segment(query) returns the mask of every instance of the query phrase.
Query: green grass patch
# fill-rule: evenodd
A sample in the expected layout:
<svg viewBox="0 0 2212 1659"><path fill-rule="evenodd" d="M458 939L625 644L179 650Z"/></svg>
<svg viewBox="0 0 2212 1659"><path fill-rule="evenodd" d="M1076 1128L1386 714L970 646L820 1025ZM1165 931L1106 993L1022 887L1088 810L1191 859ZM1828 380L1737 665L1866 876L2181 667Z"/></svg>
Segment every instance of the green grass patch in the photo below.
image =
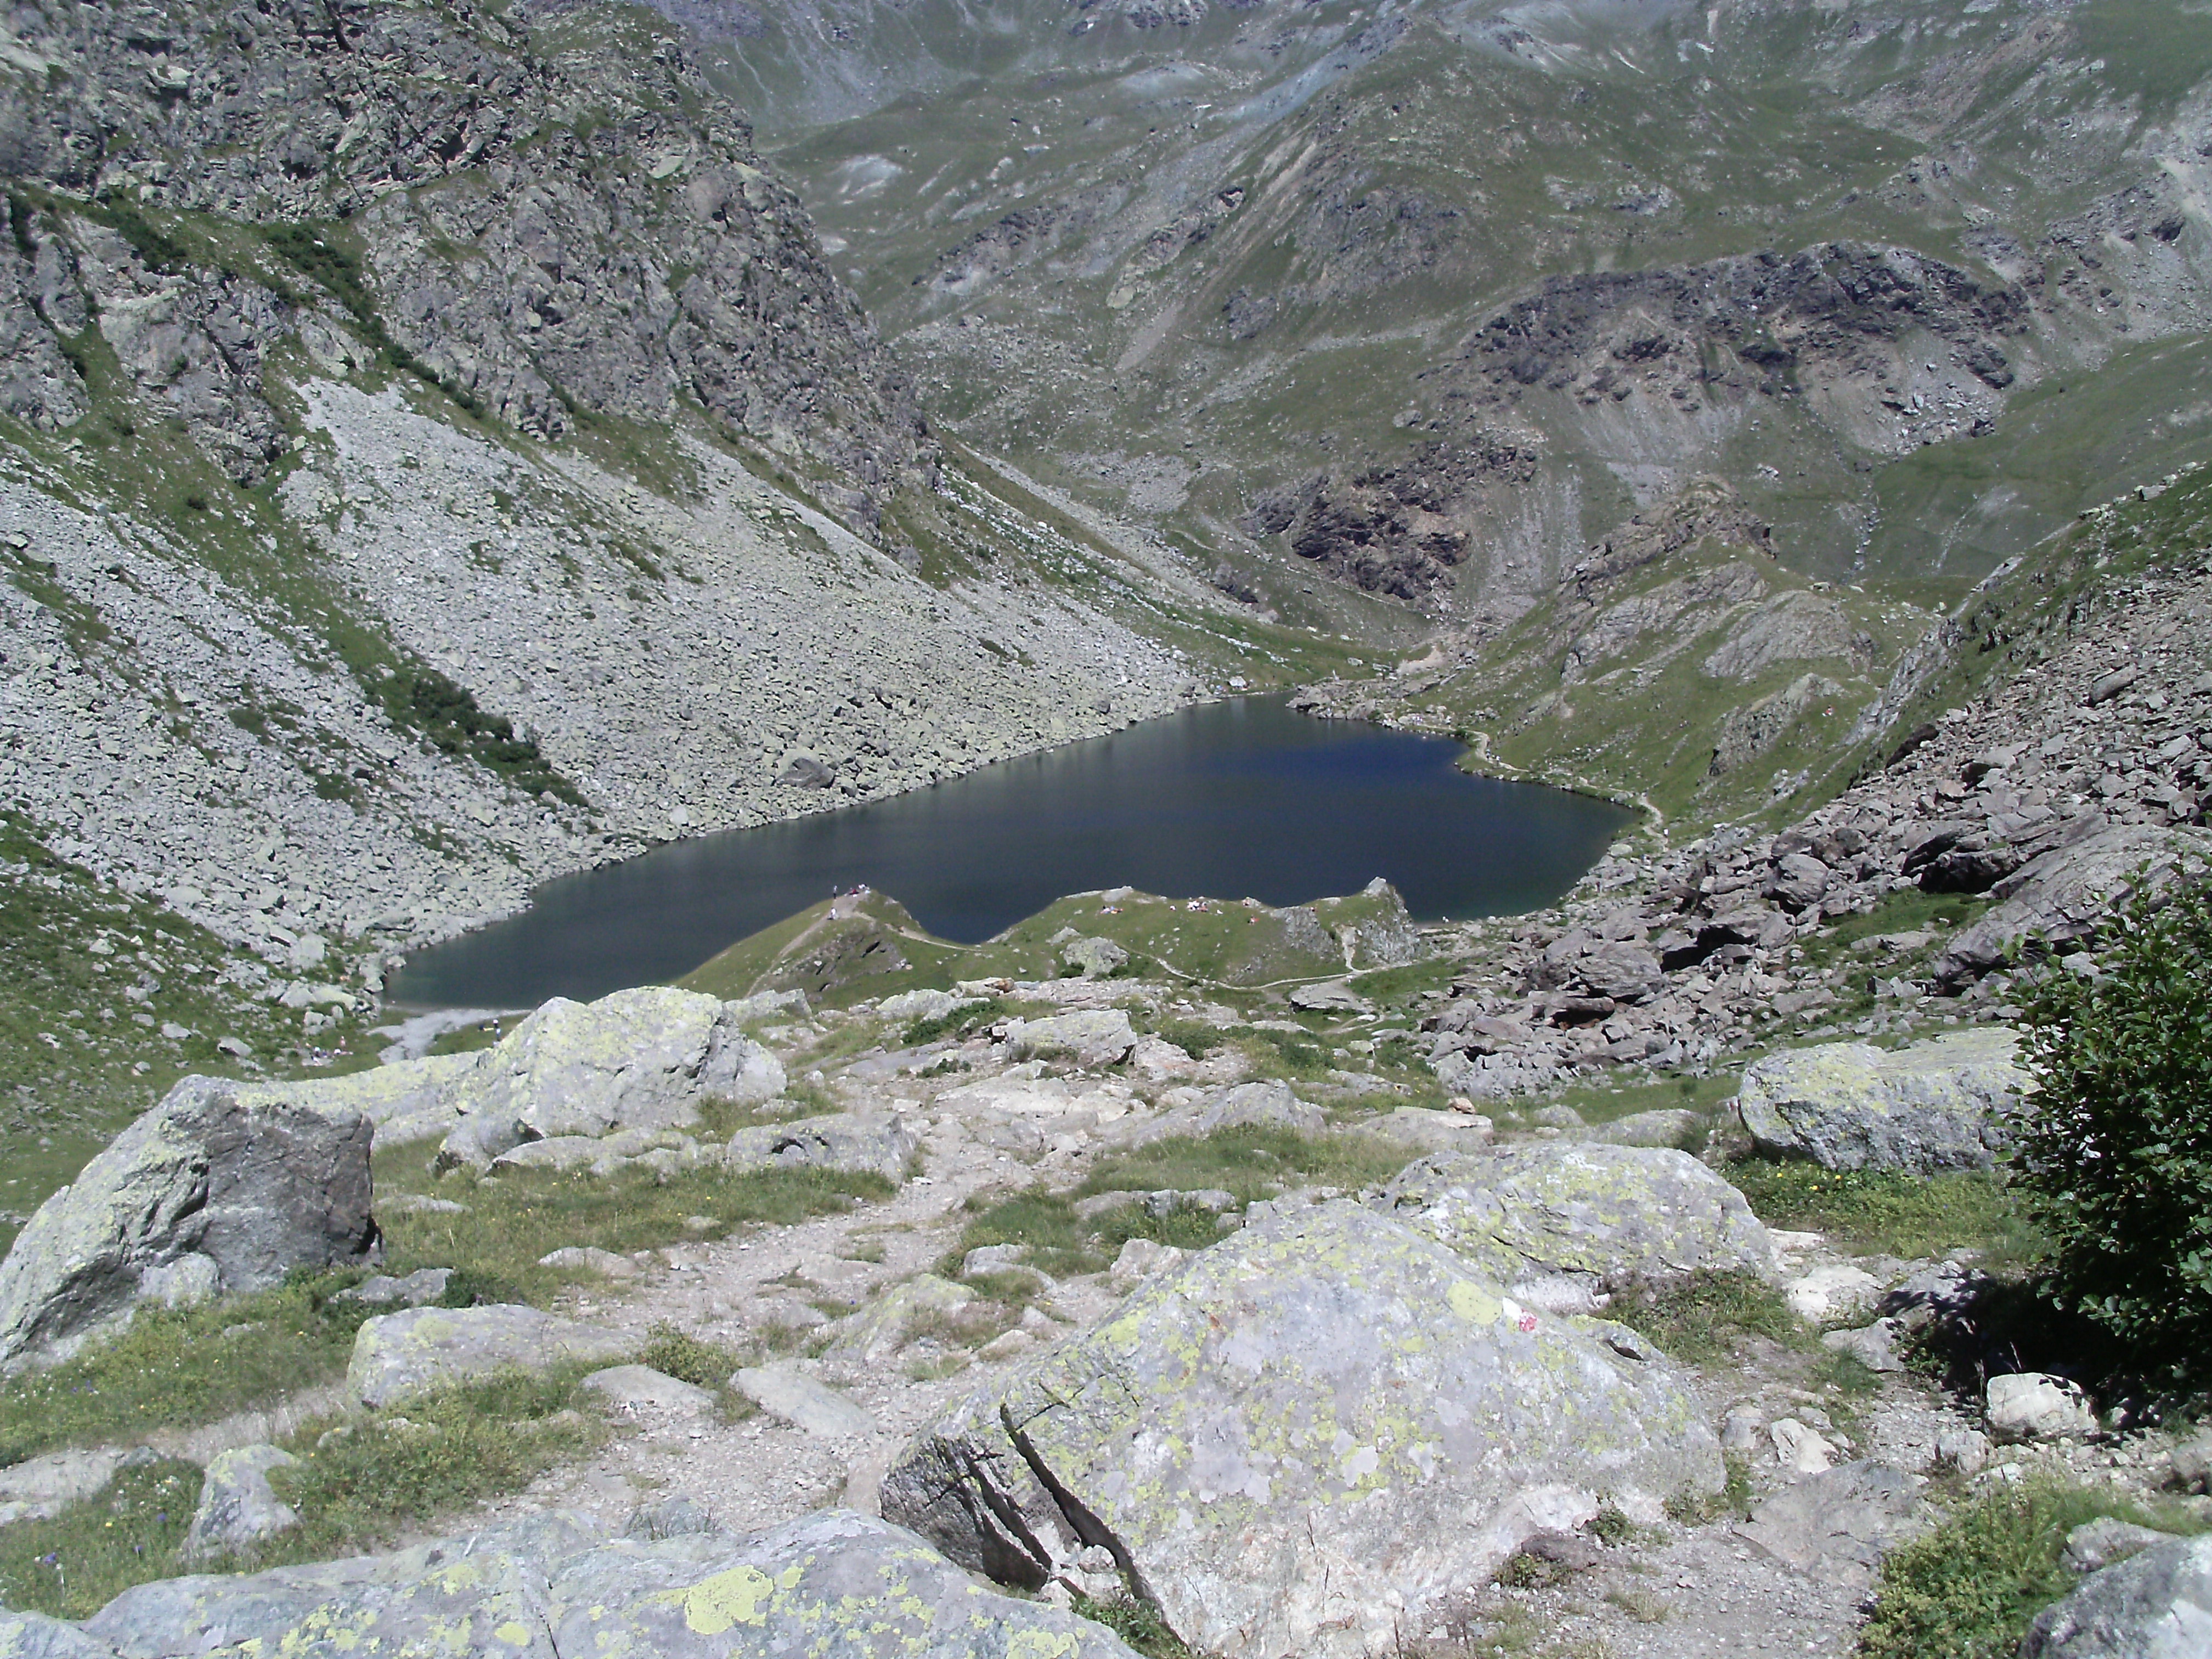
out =
<svg viewBox="0 0 2212 1659"><path fill-rule="evenodd" d="M384 1547L498 1496L519 1491L547 1468L581 1455L605 1439L609 1428L580 1379L591 1367L579 1364L535 1376L518 1371L425 1394L382 1413L323 1419L305 1425L285 1443L298 1466L272 1472L272 1486L301 1516L302 1526L253 1553L221 1564L232 1571L331 1559ZM101 1493L52 1519L0 1528L0 1603L67 1619L85 1619L125 1588L202 1569L177 1559L202 1487L201 1470L188 1462L161 1460L122 1470ZM670 1358L658 1345L647 1352Z"/></svg>
<svg viewBox="0 0 2212 1659"><path fill-rule="evenodd" d="M1202 1249L1221 1237L1213 1213L1198 1210L1177 1210L1155 1218L1139 1201L1116 1206L1088 1220L1078 1215L1073 1198L1034 1188L996 1201L981 1200L940 1269L953 1277L967 1251L991 1245L1018 1244L1028 1247L1027 1261L1048 1274L1066 1276L1104 1271L1129 1238L1142 1237L1188 1249ZM968 1281L988 1295L1019 1301L1033 1294L1034 1282L1027 1274L981 1275Z"/></svg>
<svg viewBox="0 0 2212 1659"><path fill-rule="evenodd" d="M757 1408L752 1401L734 1391L731 1380L735 1371L749 1363L747 1357L722 1344L708 1341L665 1322L655 1327L637 1357L638 1364L715 1395L722 1419L728 1422L752 1415Z"/></svg>
<svg viewBox="0 0 2212 1659"><path fill-rule="evenodd" d="M362 1277L356 1273L296 1280L260 1293L178 1311L144 1306L125 1332L94 1343L59 1366L13 1378L0 1387L0 1464L11 1464L56 1448L131 1440L157 1429L191 1426L260 1406L343 1372L360 1323L380 1310L356 1302L333 1300L334 1293Z"/></svg>
<svg viewBox="0 0 2212 1659"><path fill-rule="evenodd" d="M1595 1081L1576 1085L1521 1107L1524 1113L1540 1105L1565 1104L1573 1109L1588 1125L1600 1125L1646 1112L1665 1109L1688 1109L1709 1117L1723 1102L1735 1097L1741 1082L1734 1073L1717 1073L1705 1077L1669 1077L1650 1081L1613 1085Z"/></svg>
<svg viewBox="0 0 2212 1659"><path fill-rule="evenodd" d="M1993 1176L1965 1172L1927 1176L1890 1171L1838 1171L1808 1162L1779 1162L1753 1158L1731 1163L1724 1171L1762 1220L1775 1227L1819 1231L1861 1254L1886 1254L1909 1259L1936 1257L1961 1247L1977 1249L1989 1263L2009 1264L2030 1261L2040 1254L2042 1239L2007 1186Z"/></svg>
<svg viewBox="0 0 2212 1659"><path fill-rule="evenodd" d="M2152 1515L2111 1491L2054 1483L2039 1483L1996 1492L1960 1507L1940 1525L1887 1556L1881 1569L1872 1614L1862 1632L1858 1651L1869 1659L1992 1659L2013 1654L2038 1612L2071 1591L2079 1580L2062 1562L2065 1539L2073 1528L2105 1515L2175 1531L2199 1532L2204 1524L2179 1513Z"/></svg>
<svg viewBox="0 0 2212 1659"><path fill-rule="evenodd" d="M1079 1615L1105 1627L1146 1659L1200 1659L1200 1656L1170 1630L1157 1608L1126 1593L1103 1600L1076 1596L1073 1609Z"/></svg>
<svg viewBox="0 0 2212 1659"><path fill-rule="evenodd" d="M518 1300L540 1300L571 1276L538 1266L540 1257L566 1245L596 1247L623 1254L700 1237L702 1230L687 1224L693 1218L707 1218L719 1233L744 1224L788 1224L890 1195L891 1184L876 1175L777 1170L732 1175L718 1168L676 1172L661 1180L650 1172L626 1171L599 1179L583 1172L504 1171L495 1182L449 1176L434 1183L427 1173L433 1146L398 1148L378 1159L378 1185L439 1193L465 1205L464 1213L394 1213L385 1224L390 1271L398 1274L431 1265L462 1268Z"/></svg>
<svg viewBox="0 0 2212 1659"><path fill-rule="evenodd" d="M1717 1365L1732 1360L1748 1340L1758 1337L1790 1348L1809 1346L1810 1335L1777 1289L1747 1273L1701 1273L1674 1285L1619 1294L1607 1311L1610 1317L1638 1331L1669 1356L1697 1364Z"/></svg>
<svg viewBox="0 0 2212 1659"><path fill-rule="evenodd" d="M1229 1039L1223 1029L1201 1020L1182 1018L1172 1018L1156 1024L1152 1035L1183 1051L1195 1060L1203 1060L1224 1047Z"/></svg>
<svg viewBox="0 0 2212 1659"><path fill-rule="evenodd" d="M757 1103L744 1103L726 1100L710 1100L701 1103L699 1118L690 1132L699 1140L724 1139L741 1129L793 1122L841 1112L843 1109L823 1088L801 1084L787 1090L784 1097Z"/></svg>
<svg viewBox="0 0 2212 1659"><path fill-rule="evenodd" d="M1389 1178L1412 1159L1411 1148L1354 1133L1309 1138L1286 1130L1247 1128L1225 1129L1206 1138L1170 1138L1101 1159L1079 1190L1062 1195L1037 1188L995 1200L979 1194L955 1249L947 1254L946 1272L956 1271L961 1256L972 1249L1007 1243L1028 1246L1030 1263L1048 1273L1063 1276L1104 1270L1127 1240L1139 1237L1188 1249L1204 1249L1222 1237L1214 1214L1199 1209L1178 1209L1154 1217L1140 1201L1117 1205L1086 1219L1077 1213L1076 1200L1108 1193L1220 1190L1247 1204L1289 1190L1318 1185L1361 1189Z"/></svg>
<svg viewBox="0 0 2212 1659"><path fill-rule="evenodd" d="M203 1475L198 1467L184 1461L164 1459L120 1471L102 1492L49 1520L21 1522L0 1529L0 1605L71 1620L88 1617L124 1589L178 1571L176 1558L196 1506Z"/></svg>
<svg viewBox="0 0 2212 1659"><path fill-rule="evenodd" d="M904 1030L902 1041L909 1047L918 1047L948 1036L964 1038L992 1024L1008 1012L1006 1003L994 996L947 1011L940 1015L915 1019Z"/></svg>
<svg viewBox="0 0 2212 1659"><path fill-rule="evenodd" d="M1259 1075L1290 1079L1314 1079L1325 1075L1333 1066L1329 1048L1323 1042L1294 1032L1238 1027L1232 1034L1253 1071Z"/></svg>
<svg viewBox="0 0 2212 1659"><path fill-rule="evenodd" d="M1401 1144L1354 1133L1309 1137L1285 1129L1236 1127L1201 1138L1172 1137L1105 1156L1095 1164L1079 1191L1081 1195L1125 1190L1227 1190L1247 1203L1294 1188L1327 1185L1354 1191L1381 1183L1413 1161L1414 1151Z"/></svg>
<svg viewBox="0 0 2212 1659"><path fill-rule="evenodd" d="M392 1543L402 1534L526 1486L542 1471L580 1455L605 1438L607 1429L580 1379L592 1366L576 1364L536 1376L517 1371L409 1399L386 1412L310 1424L287 1445L301 1466L273 1472L272 1485L302 1516L301 1531L270 1553L294 1560L325 1559Z"/></svg>
<svg viewBox="0 0 2212 1659"><path fill-rule="evenodd" d="M1705 1525L1726 1517L1748 1519L1754 1494L1749 1479L1750 1459L1741 1452L1724 1452L1725 1483L1719 1492L1707 1496L1680 1492L1668 1500L1665 1508L1669 1517L1682 1525Z"/></svg>

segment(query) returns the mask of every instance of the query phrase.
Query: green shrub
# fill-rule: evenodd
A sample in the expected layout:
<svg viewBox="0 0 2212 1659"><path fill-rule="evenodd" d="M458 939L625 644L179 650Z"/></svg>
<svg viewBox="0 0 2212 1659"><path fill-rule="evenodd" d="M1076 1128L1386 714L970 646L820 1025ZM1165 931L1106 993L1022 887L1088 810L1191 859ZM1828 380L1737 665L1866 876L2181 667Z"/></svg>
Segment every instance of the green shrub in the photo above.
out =
<svg viewBox="0 0 2212 1659"><path fill-rule="evenodd" d="M1164 1041L1182 1050L1195 1060L1203 1060L1223 1046L1228 1039L1221 1029L1206 1022L1193 1019L1171 1019L1159 1023L1155 1034Z"/></svg>
<svg viewBox="0 0 2212 1659"><path fill-rule="evenodd" d="M2057 1484L2039 1484L1991 1494L1956 1510L1941 1524L1890 1554L1881 1571L1872 1615L1862 1632L1859 1652L1869 1659L1993 1659L2013 1653L2038 1611L2071 1591L2077 1579L2062 1563L2065 1539L2073 1528L2103 1515L2171 1528L2175 1521L2144 1514L2112 1492Z"/></svg>
<svg viewBox="0 0 2212 1659"><path fill-rule="evenodd" d="M1889 1170L1836 1170L1807 1161L1779 1162L1748 1158L1729 1164L1724 1174L1743 1194L1755 1213L1771 1226L1820 1231L1840 1244L1863 1253L1893 1255L1909 1259L1939 1256L1964 1245L1996 1261L2029 1260L2039 1254L2042 1241L2009 1186L1990 1176L1963 1172L1928 1176Z"/></svg>
<svg viewBox="0 0 2212 1659"><path fill-rule="evenodd" d="M2138 1362L2186 1382L2212 1365L2212 886L2196 885L2160 907L2141 896L2116 917L2097 978L2046 973L2025 1000L2023 1062L2040 1080L2032 1109L2021 1115L2016 1181L2051 1243L2047 1293L2118 1337Z"/></svg>

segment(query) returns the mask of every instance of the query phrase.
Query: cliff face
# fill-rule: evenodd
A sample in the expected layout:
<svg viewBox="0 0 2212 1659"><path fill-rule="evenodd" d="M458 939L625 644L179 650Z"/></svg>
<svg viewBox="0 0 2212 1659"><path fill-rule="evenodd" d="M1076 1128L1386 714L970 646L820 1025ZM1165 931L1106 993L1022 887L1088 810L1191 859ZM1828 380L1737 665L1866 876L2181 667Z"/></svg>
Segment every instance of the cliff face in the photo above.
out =
<svg viewBox="0 0 2212 1659"><path fill-rule="evenodd" d="M761 169L746 124L702 83L677 41L621 9L544 4L503 13L467 4L270 3L18 6L0 86L0 167L13 181L10 244L0 252L0 408L50 429L76 419L88 402L82 333L92 318L135 393L183 420L241 484L262 478L283 449L265 373L270 352L296 345L318 360L365 358L432 381L469 412L522 433L557 437L594 415L665 421L690 404L737 436L810 454L834 475L840 514L863 526L896 481L929 459L910 397L852 296L827 269L805 213L790 191Z"/></svg>

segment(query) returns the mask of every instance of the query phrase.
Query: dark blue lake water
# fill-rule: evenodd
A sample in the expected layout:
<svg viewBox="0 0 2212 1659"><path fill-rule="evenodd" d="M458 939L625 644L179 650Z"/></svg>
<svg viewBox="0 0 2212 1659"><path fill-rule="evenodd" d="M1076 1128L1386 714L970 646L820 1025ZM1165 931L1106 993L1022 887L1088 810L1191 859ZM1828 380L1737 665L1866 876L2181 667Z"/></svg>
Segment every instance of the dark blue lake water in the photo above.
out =
<svg viewBox="0 0 2212 1659"><path fill-rule="evenodd" d="M1455 743L1292 714L1278 696L1206 704L1101 738L1009 761L902 796L794 820L671 843L632 860L547 884L525 914L416 955L390 987L394 1000L417 1006L528 1006L556 994L582 999L683 975L727 945L844 888L864 883L901 901L930 932L962 943L980 942L1068 893L1125 884L1171 896L1254 897L1276 906L1355 891L1377 875L1391 880L1417 918L1462 920L1539 908L1561 896L1596 860L1632 815L1601 801L1546 787L1468 776L1455 769Z"/></svg>

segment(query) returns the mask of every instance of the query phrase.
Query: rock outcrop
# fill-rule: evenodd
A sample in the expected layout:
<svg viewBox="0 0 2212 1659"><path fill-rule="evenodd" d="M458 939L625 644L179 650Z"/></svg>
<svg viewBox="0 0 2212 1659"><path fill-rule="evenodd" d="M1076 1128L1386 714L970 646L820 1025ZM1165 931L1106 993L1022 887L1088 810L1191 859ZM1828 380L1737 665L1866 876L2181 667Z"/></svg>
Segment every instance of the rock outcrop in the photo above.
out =
<svg viewBox="0 0 2212 1659"><path fill-rule="evenodd" d="M1056 1579L1094 1593L1120 1579L1190 1646L1243 1659L1362 1655L1428 1621L1444 1600L1495 1570L1529 1534L1586 1521L1603 1501L1652 1517L1675 1492L1713 1491L1722 1478L1717 1442L1668 1362L1625 1328L1525 1309L1434 1238L1345 1200L1271 1215L1144 1285L1101 1325L982 1389L920 1434L884 1480L884 1513L928 1537L956 1561L1006 1583L1037 1588Z"/></svg>
<svg viewBox="0 0 2212 1659"><path fill-rule="evenodd" d="M826 1510L748 1538L698 1528L652 1540L611 1536L575 1514L556 1513L380 1555L237 1577L185 1577L143 1584L121 1594L80 1627L26 1614L0 1613L0 1650L34 1659L176 1659L216 1650L272 1653L319 1650L327 1642L362 1653L513 1654L519 1659L552 1659L556 1654L653 1654L665 1659L763 1659L802 1650L820 1659L964 1659L976 1652L1077 1659L1131 1659L1130 1650L1103 1628L1058 1609L999 1595L979 1584L910 1534L849 1510Z"/></svg>
<svg viewBox="0 0 2212 1659"><path fill-rule="evenodd" d="M489 1305L465 1309L416 1308L367 1320L358 1330L346 1374L347 1394L362 1405L375 1409L441 1386L476 1381L507 1370L535 1371L572 1362L613 1362L628 1358L635 1343L619 1332L560 1317L524 1305Z"/></svg>
<svg viewBox="0 0 2212 1659"><path fill-rule="evenodd" d="M250 1105L226 1082L189 1077L126 1129L32 1217L0 1265L0 1369L14 1370L63 1358L148 1296L174 1303L266 1288L300 1267L317 1271L374 1261L380 1246L371 1210L370 1122L358 1113L325 1114L270 1091Z"/></svg>
<svg viewBox="0 0 2212 1659"><path fill-rule="evenodd" d="M1674 1149L1553 1141L1426 1158L1411 1165L1382 1189L1375 1205L1396 1220L1435 1237L1464 1260L1469 1271L1508 1287L1517 1298L1555 1312L1592 1312L1605 1294L1636 1285L1672 1283L1698 1272L1744 1272L1771 1278L1775 1271L1774 1243L1739 1191L1695 1159Z"/></svg>
<svg viewBox="0 0 2212 1659"><path fill-rule="evenodd" d="M300 1516L276 1494L268 1477L271 1470L295 1466L297 1460L276 1445L258 1444L224 1450L209 1462L197 1507L179 1556L186 1564L205 1563L250 1550L300 1524Z"/></svg>
<svg viewBox="0 0 2212 1659"><path fill-rule="evenodd" d="M1969 981L2002 964L2010 951L2026 944L2039 951L2063 955L2095 941L2106 917L2138 891L2159 892L2185 876L2200 878L2212 868L2212 833L2201 829L2133 825L2108 830L2042 853L1990 887L2000 903L1951 941L1934 965L1933 976L1946 986Z"/></svg>
<svg viewBox="0 0 2212 1659"><path fill-rule="evenodd" d="M483 1169L525 1143L553 1139L598 1139L619 1132L668 1130L695 1123L708 1100L754 1105L780 1095L787 1081L781 1065L769 1051L741 1031L738 1006L664 986L617 992L588 1005L556 997L537 1010L467 1068L442 1074L434 1107L416 1104L411 1121L450 1111L456 1120L441 1150L441 1163Z"/></svg>
<svg viewBox="0 0 2212 1659"><path fill-rule="evenodd" d="M920 1147L915 1136L896 1117L872 1114L847 1113L741 1129L733 1133L724 1155L726 1166L734 1174L762 1170L806 1168L878 1176L896 1184L903 1181Z"/></svg>
<svg viewBox="0 0 2212 1659"><path fill-rule="evenodd" d="M1898 1170L1923 1175L1962 1170L1990 1170L2008 1137L2003 1116L2033 1085L2033 1079L2013 1061L2017 1042L2010 1029L1995 1027L1960 1032L1889 1051L1859 1043L1826 1044L1772 1054L1747 1066L1735 1104L1744 1127L1761 1151L1773 1156L1808 1158L1831 1170Z"/></svg>
<svg viewBox="0 0 2212 1659"><path fill-rule="evenodd" d="M2020 1650L2021 1659L2179 1659L2212 1650L2212 1536L2164 1542L2090 1574L2072 1594L2038 1615Z"/></svg>

